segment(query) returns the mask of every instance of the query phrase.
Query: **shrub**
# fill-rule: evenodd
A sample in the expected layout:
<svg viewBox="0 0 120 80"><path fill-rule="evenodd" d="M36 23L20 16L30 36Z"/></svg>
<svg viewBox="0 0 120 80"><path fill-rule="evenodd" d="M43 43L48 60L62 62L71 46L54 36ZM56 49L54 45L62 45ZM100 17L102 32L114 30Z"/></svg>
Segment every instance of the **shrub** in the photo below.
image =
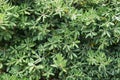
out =
<svg viewBox="0 0 120 80"><path fill-rule="evenodd" d="M120 39L120 0L0 0L0 80L7 80L7 76L12 80L24 80L23 77L26 80L119 80L120 72L120 51L119 47Z"/></svg>

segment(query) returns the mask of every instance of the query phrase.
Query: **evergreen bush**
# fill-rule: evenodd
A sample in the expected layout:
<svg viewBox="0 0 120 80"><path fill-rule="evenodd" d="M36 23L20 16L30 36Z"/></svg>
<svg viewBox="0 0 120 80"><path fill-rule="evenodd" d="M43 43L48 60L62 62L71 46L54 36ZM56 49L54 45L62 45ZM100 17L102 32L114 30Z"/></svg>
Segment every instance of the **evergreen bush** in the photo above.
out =
<svg viewBox="0 0 120 80"><path fill-rule="evenodd" d="M0 80L120 80L120 0L0 0Z"/></svg>

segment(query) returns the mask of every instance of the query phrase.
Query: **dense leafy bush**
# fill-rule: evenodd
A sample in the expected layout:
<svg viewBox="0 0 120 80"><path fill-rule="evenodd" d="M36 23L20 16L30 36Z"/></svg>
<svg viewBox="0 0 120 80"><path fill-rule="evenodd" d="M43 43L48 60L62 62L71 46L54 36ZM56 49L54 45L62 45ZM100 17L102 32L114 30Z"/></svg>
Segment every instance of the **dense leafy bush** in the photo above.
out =
<svg viewBox="0 0 120 80"><path fill-rule="evenodd" d="M0 0L0 80L58 80L120 80L120 48L119 50L120 44L120 0Z"/></svg>

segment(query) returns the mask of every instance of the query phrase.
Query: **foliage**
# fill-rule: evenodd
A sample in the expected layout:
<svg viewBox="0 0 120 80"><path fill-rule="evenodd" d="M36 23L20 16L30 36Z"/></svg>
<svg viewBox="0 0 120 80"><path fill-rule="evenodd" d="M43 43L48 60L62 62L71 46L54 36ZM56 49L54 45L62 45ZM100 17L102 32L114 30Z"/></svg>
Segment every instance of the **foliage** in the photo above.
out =
<svg viewBox="0 0 120 80"><path fill-rule="evenodd" d="M120 44L120 0L0 0L0 80L58 80L114 80L120 80L120 48L119 50Z"/></svg>

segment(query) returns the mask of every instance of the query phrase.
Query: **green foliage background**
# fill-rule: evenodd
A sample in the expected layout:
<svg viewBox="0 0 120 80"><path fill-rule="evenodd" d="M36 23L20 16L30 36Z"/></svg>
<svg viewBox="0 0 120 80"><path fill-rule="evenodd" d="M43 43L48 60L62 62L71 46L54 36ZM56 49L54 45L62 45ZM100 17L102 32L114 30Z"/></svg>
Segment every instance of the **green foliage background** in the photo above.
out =
<svg viewBox="0 0 120 80"><path fill-rule="evenodd" d="M0 0L0 80L120 80L120 22L120 0Z"/></svg>

